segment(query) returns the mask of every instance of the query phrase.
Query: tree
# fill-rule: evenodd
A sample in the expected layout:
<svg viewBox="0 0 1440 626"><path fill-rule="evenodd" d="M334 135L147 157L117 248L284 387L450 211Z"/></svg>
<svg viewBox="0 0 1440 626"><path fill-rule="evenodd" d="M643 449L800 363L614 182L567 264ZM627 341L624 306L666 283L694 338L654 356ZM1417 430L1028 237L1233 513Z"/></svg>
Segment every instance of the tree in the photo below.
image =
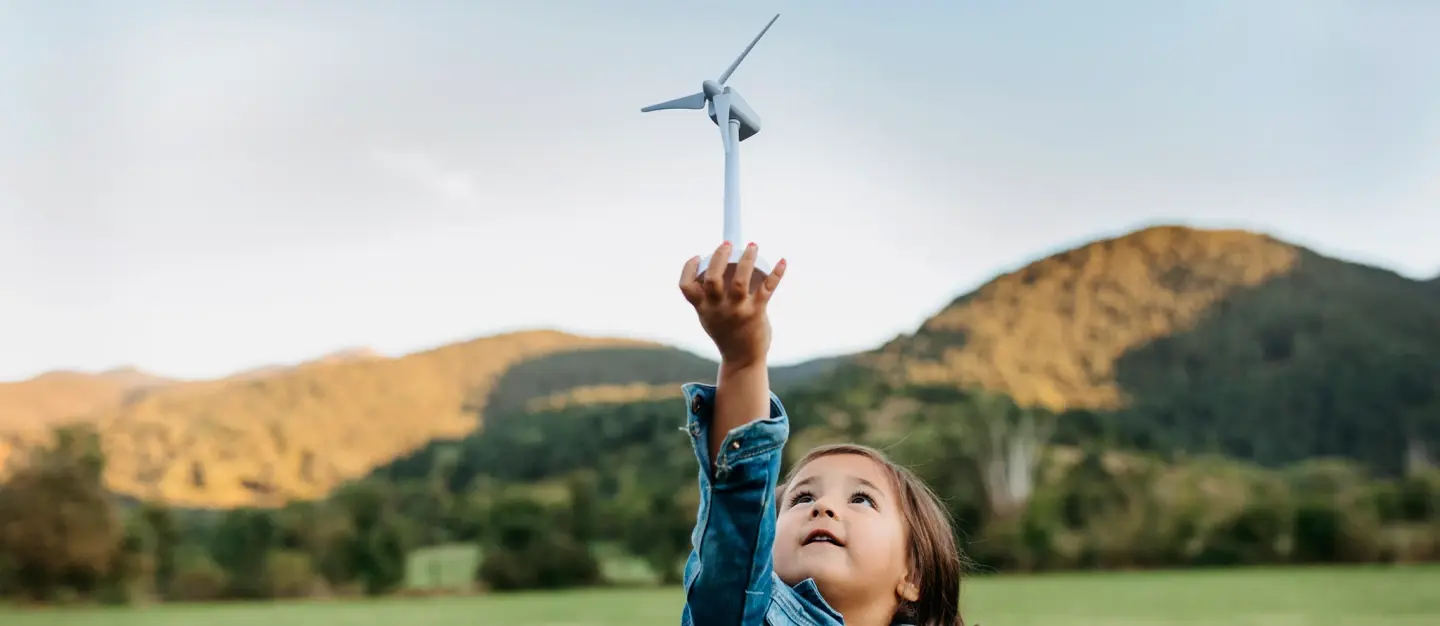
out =
<svg viewBox="0 0 1440 626"><path fill-rule="evenodd" d="M600 581L599 565L588 545L576 539L568 520L569 508L544 504L529 493L512 492L502 494L495 503L490 524L494 531L486 546L484 559L476 573L477 578L492 589L501 590L524 589L551 589L589 585Z"/></svg>
<svg viewBox="0 0 1440 626"><path fill-rule="evenodd" d="M1042 410L1018 407L1008 396L980 391L967 392L947 387L922 387L911 391L923 404L923 418L941 424L956 435L950 438L976 466L979 472L990 512L995 515L1006 517L1019 512L1032 496L1036 483L1035 473L1046 445L1054 431L1055 417Z"/></svg>
<svg viewBox="0 0 1440 626"><path fill-rule="evenodd" d="M148 502L141 506L138 515L148 535L148 552L153 561L155 591L163 597L167 597L176 572L176 559L175 552L180 540L179 531L171 510L163 502Z"/></svg>
<svg viewBox="0 0 1440 626"><path fill-rule="evenodd" d="M228 595L241 598L268 598L268 584L265 578L268 566L267 559L279 543L280 529L273 511L258 509L235 509L225 513L218 524L211 541L210 552L216 563L226 572L229 584Z"/></svg>
<svg viewBox="0 0 1440 626"><path fill-rule="evenodd" d="M348 512L354 532L347 539L345 548L346 560L350 570L363 584L367 595L379 595L395 590L404 581L406 557L411 545L412 523L400 514L397 505L401 492L394 484L372 479L349 486L338 495L335 503ZM435 514L434 523L439 524L443 517Z"/></svg>
<svg viewBox="0 0 1440 626"><path fill-rule="evenodd" d="M17 589L35 599L50 599L63 588L84 596L92 596L121 564L124 529L103 484L104 458L98 435L91 429L74 427L57 429L52 446L35 450L27 461L0 490L0 553L7 555Z"/></svg>
<svg viewBox="0 0 1440 626"><path fill-rule="evenodd" d="M622 514L631 519L625 520L623 540L628 551L645 559L664 584L680 583L681 572L680 565L690 549L690 534L695 522L695 509L673 493L657 490L644 493L627 494L633 501L632 506Z"/></svg>

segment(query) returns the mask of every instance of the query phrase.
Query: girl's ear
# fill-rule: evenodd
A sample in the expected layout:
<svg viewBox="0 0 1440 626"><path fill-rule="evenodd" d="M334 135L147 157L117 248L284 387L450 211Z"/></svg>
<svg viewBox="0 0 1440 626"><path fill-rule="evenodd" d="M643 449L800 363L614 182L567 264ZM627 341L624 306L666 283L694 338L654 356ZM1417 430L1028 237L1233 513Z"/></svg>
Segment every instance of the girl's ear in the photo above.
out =
<svg viewBox="0 0 1440 626"><path fill-rule="evenodd" d="M919 598L919 587L915 583L908 579L902 581L897 587L896 592L897 596L906 601L911 602L916 602Z"/></svg>

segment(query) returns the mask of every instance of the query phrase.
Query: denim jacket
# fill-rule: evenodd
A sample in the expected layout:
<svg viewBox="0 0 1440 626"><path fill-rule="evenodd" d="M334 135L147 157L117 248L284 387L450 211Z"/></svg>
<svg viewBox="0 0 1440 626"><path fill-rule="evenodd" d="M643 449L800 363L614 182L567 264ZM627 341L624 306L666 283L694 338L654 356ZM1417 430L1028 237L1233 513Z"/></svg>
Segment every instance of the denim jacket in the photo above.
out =
<svg viewBox="0 0 1440 626"><path fill-rule="evenodd" d="M808 579L793 586L785 584L773 570L772 550L776 531L776 490L783 449L789 437L789 419L778 397L771 393L769 416L734 429L725 438L713 466L709 457L710 424L716 386L693 383L683 386L688 409L687 429L699 466L700 505L691 539L693 547L684 569L685 606L680 620L683 626L843 626L843 618L821 596L813 580Z"/></svg>

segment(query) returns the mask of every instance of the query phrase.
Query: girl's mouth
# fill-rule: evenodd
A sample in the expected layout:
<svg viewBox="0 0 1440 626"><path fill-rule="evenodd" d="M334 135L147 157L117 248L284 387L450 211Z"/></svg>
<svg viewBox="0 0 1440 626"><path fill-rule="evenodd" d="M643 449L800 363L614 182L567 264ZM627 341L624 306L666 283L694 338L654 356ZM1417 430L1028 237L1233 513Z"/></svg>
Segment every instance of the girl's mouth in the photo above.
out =
<svg viewBox="0 0 1440 626"><path fill-rule="evenodd" d="M802 546L814 543L826 543L843 547L845 544L828 531L823 529L817 529L808 533L802 542Z"/></svg>

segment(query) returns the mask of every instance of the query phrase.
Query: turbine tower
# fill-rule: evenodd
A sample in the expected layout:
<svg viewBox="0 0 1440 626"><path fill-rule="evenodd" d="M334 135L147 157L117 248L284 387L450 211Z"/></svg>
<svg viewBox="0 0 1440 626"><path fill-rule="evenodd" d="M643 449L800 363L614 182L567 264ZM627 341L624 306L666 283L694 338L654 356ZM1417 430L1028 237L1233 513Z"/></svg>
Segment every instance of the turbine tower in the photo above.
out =
<svg viewBox="0 0 1440 626"><path fill-rule="evenodd" d="M778 18L777 13L725 71L715 80L704 80L700 92L642 108L641 112L675 109L708 109L708 116L719 127L724 153L724 211L723 232L724 240L733 243L730 264L737 263L744 251L741 229L739 202L739 143L760 132L761 124L759 116L734 88L725 84L740 64ZM769 275L772 266L757 256L755 268L761 275ZM708 256L702 259L699 271L703 273L711 260Z"/></svg>

